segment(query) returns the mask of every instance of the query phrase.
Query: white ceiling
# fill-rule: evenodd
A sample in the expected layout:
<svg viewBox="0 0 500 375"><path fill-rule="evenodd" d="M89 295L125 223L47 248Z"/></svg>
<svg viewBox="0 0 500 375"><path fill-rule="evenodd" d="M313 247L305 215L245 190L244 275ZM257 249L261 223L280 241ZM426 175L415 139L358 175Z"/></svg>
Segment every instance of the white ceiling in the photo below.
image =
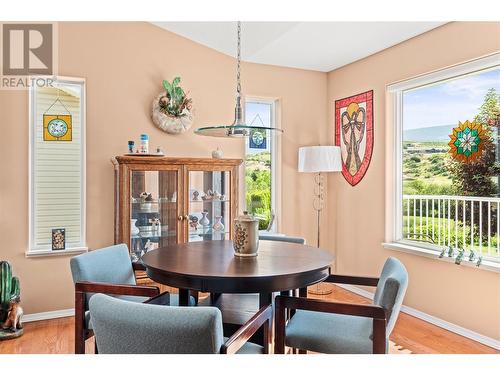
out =
<svg viewBox="0 0 500 375"><path fill-rule="evenodd" d="M327 72L363 58L444 24L446 22L242 22L242 60L252 62ZM153 22L158 26L226 54L236 56L236 22Z"/></svg>

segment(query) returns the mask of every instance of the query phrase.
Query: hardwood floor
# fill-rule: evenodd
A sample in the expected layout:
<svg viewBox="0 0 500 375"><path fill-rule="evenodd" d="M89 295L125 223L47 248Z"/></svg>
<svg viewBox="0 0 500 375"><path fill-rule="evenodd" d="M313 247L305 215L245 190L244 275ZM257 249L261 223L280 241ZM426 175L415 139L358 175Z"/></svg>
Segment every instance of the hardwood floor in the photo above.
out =
<svg viewBox="0 0 500 375"><path fill-rule="evenodd" d="M391 338L395 343L417 354L433 354L437 353L448 354L477 354L486 353L499 354L499 351L448 331L401 312ZM0 354L66 354L74 352L74 321L72 317L35 322L25 324L25 332L23 336L15 340L0 341ZM310 297L347 302L362 303L368 303L367 299L335 286L332 294L324 296L310 295ZM94 349L92 338L87 341L87 353L92 353Z"/></svg>

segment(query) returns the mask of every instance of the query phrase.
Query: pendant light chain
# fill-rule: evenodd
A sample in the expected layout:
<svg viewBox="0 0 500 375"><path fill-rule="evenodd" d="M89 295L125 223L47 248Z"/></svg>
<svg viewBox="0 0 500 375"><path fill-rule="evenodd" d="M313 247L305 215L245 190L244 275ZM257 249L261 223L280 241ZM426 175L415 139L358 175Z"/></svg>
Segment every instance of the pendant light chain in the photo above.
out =
<svg viewBox="0 0 500 375"><path fill-rule="evenodd" d="M241 86L241 21L237 21L237 77L236 96L234 112L234 122L230 125L209 126L196 129L195 134L222 137L247 137L251 135L251 130L259 127L250 126L245 123L244 115L244 111L242 107ZM276 133L281 133L284 132L280 129L268 127L261 127L265 131L273 131Z"/></svg>
<svg viewBox="0 0 500 375"><path fill-rule="evenodd" d="M240 97L241 95L240 71L241 51L241 23L239 20L237 23L237 96Z"/></svg>

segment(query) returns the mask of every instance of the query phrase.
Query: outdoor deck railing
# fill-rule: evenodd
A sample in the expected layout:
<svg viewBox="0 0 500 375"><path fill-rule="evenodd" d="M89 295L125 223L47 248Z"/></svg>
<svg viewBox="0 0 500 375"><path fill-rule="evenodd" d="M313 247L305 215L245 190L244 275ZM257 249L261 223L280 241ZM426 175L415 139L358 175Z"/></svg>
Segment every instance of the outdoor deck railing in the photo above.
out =
<svg viewBox="0 0 500 375"><path fill-rule="evenodd" d="M403 238L412 240L429 242L439 246L450 246L464 249L468 251L473 250L484 256L498 259L500 255L500 224L499 220L500 206L500 197L480 197L437 195L403 195Z"/></svg>

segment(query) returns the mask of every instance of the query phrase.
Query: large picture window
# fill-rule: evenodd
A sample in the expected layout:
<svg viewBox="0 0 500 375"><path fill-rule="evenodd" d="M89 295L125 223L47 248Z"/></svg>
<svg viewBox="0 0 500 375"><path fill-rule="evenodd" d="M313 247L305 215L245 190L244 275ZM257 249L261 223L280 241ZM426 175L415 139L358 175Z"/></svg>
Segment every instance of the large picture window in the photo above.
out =
<svg viewBox="0 0 500 375"><path fill-rule="evenodd" d="M480 258L485 261L500 262L500 173L499 150L500 108L500 63L499 54L488 57L396 84L388 87L393 99L396 127L395 148L396 152L394 202L394 241L447 254L456 259L462 253L460 260L477 262Z"/></svg>
<svg viewBox="0 0 500 375"><path fill-rule="evenodd" d="M86 250L85 231L85 89L84 80L68 78L55 80L51 87L31 87L30 92L30 194L29 220L30 236L28 255L38 255L61 252Z"/></svg>
<svg viewBox="0 0 500 375"><path fill-rule="evenodd" d="M277 160L277 140L272 131L256 130L252 132L246 141L245 150L245 198L247 210L260 219L259 228L261 230L277 231L278 222L276 213L277 200L277 178L278 174L277 169L278 165ZM246 121L249 125L257 127L277 127L277 123L276 108L277 104L275 100L253 99L247 98L245 111L246 117Z"/></svg>

